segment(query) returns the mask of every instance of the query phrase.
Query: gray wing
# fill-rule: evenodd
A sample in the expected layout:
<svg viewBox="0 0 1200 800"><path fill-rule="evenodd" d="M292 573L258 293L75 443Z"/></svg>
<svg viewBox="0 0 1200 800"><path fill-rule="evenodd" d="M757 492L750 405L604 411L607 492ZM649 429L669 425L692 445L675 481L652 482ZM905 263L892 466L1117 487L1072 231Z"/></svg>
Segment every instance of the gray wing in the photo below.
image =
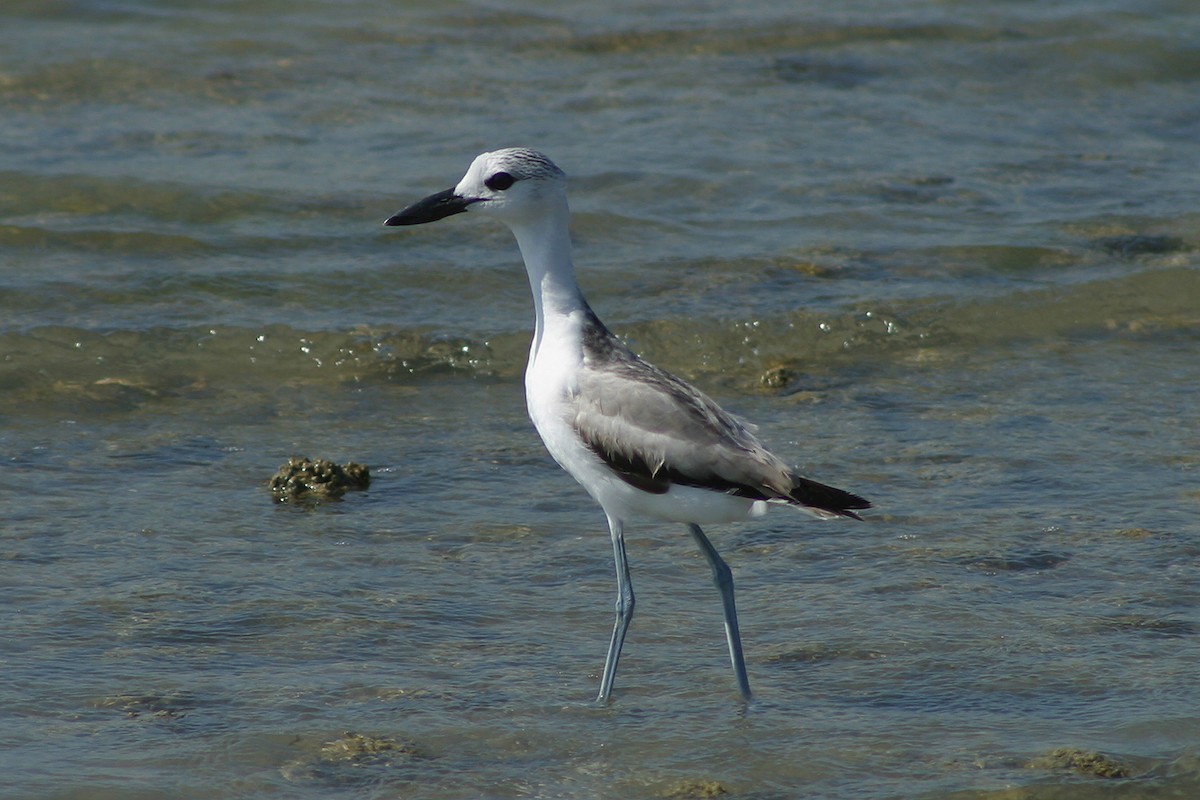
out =
<svg viewBox="0 0 1200 800"><path fill-rule="evenodd" d="M787 497L793 483L786 465L763 447L745 424L726 412L704 394L674 376L638 358L604 329L585 338L584 361L579 377L574 424L583 441L628 482L649 492L666 492L672 482L762 499Z"/></svg>
<svg viewBox="0 0 1200 800"><path fill-rule="evenodd" d="M759 500L780 500L842 516L856 517L849 509L870 507L861 497L801 477L762 445L746 425L688 383L638 358L593 317L584 335L584 361L579 376L573 425L585 444L626 482L651 493L666 493L672 484L693 486Z"/></svg>

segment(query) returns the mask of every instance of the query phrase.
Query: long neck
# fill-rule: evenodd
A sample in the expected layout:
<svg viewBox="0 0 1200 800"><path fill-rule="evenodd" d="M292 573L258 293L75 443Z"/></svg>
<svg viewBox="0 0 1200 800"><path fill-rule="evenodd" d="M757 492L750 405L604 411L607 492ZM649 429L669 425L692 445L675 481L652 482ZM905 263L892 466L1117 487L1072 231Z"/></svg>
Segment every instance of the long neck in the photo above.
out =
<svg viewBox="0 0 1200 800"><path fill-rule="evenodd" d="M531 351L534 357L539 350L548 324L573 312L588 307L576 282L571 254L571 245L568 228L569 213L565 202L551 214L542 215L523 224L512 226L527 269L535 308L535 331Z"/></svg>

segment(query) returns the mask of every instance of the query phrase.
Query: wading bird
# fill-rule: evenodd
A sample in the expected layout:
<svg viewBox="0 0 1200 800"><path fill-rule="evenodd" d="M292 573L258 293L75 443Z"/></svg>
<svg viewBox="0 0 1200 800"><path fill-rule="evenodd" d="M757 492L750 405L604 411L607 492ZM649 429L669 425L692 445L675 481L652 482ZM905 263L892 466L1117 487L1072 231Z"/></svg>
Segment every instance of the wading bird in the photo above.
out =
<svg viewBox="0 0 1200 800"><path fill-rule="evenodd" d="M820 518L859 518L853 511L871 506L864 498L802 477L764 447L747 426L690 384L640 359L596 317L577 285L571 254L565 174L543 154L523 147L479 154L457 186L425 198L385 220L388 227L429 223L466 211L497 219L512 229L525 262L535 307L535 327L525 378L528 413L551 455L600 505L607 516L614 552L618 590L616 617L597 700L604 703L609 697L634 603L623 533L626 520L642 518L685 523L707 561L722 599L727 643L740 694L748 700L751 695L738 628L731 571L702 530L700 524L732 522L763 514L769 504L793 505Z"/></svg>

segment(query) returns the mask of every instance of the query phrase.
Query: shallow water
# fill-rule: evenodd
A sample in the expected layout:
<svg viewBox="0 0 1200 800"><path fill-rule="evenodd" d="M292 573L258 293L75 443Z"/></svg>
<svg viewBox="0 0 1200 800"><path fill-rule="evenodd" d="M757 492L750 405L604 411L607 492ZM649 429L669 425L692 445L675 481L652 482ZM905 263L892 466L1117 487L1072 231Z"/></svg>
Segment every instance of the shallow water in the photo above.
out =
<svg viewBox="0 0 1200 800"><path fill-rule="evenodd" d="M0 9L0 433L4 518L0 548L0 776L11 798L272 797L690 797L718 791L745 798L1192 798L1200 789L1200 587L1198 228L1200 17L1188 3L824 4L571 4L38 2ZM413 231L379 226L399 206L456 182L477 151L512 144L541 147L571 175L577 266L594 308L634 347L756 423L779 454L877 504L864 525L819 523L784 512L712 533L734 571L755 702L738 704L706 568L681 528L634 527L629 546L638 606L610 707L592 706L612 616L613 568L602 514L545 453L524 414L521 379L532 316L528 290L510 234L465 216ZM295 453L370 464L372 488L317 507L273 504L265 483Z"/></svg>

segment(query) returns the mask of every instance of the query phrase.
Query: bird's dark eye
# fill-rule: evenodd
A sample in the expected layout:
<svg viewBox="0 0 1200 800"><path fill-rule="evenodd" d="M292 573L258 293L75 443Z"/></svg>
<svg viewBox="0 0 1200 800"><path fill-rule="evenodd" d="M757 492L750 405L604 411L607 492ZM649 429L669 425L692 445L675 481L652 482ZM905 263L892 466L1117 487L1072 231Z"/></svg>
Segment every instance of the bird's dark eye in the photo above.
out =
<svg viewBox="0 0 1200 800"><path fill-rule="evenodd" d="M515 181L512 175L506 172L498 172L488 177L484 182L486 187L494 191L504 191L511 187Z"/></svg>

